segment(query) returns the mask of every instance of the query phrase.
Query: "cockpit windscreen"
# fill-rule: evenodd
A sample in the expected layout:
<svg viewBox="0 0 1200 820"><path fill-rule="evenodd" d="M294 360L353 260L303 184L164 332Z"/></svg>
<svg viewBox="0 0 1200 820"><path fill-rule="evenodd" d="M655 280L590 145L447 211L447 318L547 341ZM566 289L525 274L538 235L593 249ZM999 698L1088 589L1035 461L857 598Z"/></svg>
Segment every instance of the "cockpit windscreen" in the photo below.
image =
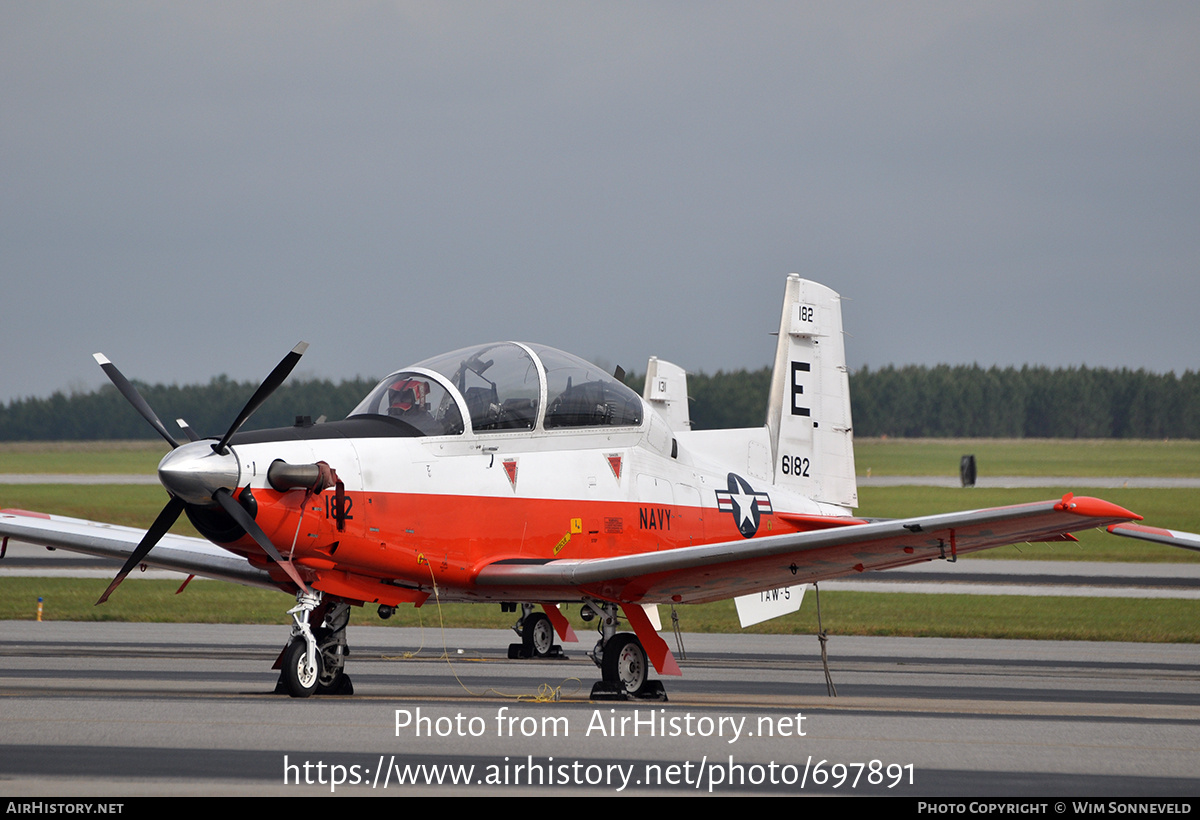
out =
<svg viewBox="0 0 1200 820"><path fill-rule="evenodd" d="M545 430L642 425L644 407L639 396L604 370L577 357L549 347L505 342L466 348L425 360L407 370L396 373L381 382L350 415L377 415L400 419L426 435L460 435L464 430L463 415L453 392L460 394L474 432L533 430L538 424L541 396L547 396L542 426ZM547 377L543 393L538 364L539 360Z"/></svg>
<svg viewBox="0 0 1200 820"><path fill-rule="evenodd" d="M397 419L415 428L426 436L457 435L465 432L460 410L451 393L427 375L413 372L403 371L392 375L380 382L367 397L349 415L379 415Z"/></svg>

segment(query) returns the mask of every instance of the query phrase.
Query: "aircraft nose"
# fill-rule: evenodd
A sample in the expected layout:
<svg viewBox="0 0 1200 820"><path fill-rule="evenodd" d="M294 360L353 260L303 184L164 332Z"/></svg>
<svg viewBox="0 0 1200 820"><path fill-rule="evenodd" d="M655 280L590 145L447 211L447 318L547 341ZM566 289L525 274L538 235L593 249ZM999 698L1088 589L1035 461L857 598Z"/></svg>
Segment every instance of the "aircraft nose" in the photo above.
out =
<svg viewBox="0 0 1200 820"><path fill-rule="evenodd" d="M215 453L211 439L184 444L168 453L159 464L158 473L160 481L170 494L190 504L203 505L214 505L213 494L219 489L234 490L239 486L240 466L234 450L227 447L224 454Z"/></svg>

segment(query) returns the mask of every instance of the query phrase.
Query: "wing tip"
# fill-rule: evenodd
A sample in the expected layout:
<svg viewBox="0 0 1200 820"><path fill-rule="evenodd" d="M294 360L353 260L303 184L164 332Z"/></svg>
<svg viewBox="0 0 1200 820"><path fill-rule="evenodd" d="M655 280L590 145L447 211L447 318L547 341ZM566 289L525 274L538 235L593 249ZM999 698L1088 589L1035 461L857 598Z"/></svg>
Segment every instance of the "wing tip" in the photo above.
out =
<svg viewBox="0 0 1200 820"><path fill-rule="evenodd" d="M1116 504L1100 499L1092 497L1082 497L1067 493L1057 506L1060 510L1074 513L1082 516L1098 518L1115 518L1140 521L1143 517Z"/></svg>

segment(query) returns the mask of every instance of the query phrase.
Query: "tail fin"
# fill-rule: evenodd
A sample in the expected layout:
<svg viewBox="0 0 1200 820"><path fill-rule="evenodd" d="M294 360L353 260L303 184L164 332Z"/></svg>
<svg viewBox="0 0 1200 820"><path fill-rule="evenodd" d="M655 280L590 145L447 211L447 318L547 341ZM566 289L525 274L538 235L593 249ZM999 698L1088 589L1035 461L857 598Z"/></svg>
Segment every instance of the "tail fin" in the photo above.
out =
<svg viewBox="0 0 1200 820"><path fill-rule="evenodd" d="M643 396L664 419L673 432L690 430L691 426L688 402L686 372L683 368L652 356L648 361Z"/></svg>
<svg viewBox="0 0 1200 820"><path fill-rule="evenodd" d="M858 506L848 382L843 340L840 296L829 288L792 274L788 275L769 399L767 424L774 454L774 483L821 502L848 507Z"/></svg>

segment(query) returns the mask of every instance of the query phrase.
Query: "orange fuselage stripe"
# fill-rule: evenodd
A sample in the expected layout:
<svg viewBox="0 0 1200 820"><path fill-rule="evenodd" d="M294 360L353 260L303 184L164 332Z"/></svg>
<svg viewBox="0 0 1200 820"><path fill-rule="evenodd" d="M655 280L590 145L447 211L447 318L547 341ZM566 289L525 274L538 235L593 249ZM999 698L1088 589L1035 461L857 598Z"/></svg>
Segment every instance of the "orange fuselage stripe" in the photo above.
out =
<svg viewBox="0 0 1200 820"><path fill-rule="evenodd" d="M428 585L432 576L445 585L471 586L478 571L487 564L507 560L586 559L627 555L741 539L733 515L712 508L632 502L346 492L348 511L342 532L337 529L332 491L309 498L297 536L299 508L303 493L255 490L258 523L286 557L293 551L296 563L318 573L337 565L335 572ZM803 528L772 514L761 515L758 535L778 534L822 527L816 516ZM262 553L247 537L227 547L262 565Z"/></svg>

